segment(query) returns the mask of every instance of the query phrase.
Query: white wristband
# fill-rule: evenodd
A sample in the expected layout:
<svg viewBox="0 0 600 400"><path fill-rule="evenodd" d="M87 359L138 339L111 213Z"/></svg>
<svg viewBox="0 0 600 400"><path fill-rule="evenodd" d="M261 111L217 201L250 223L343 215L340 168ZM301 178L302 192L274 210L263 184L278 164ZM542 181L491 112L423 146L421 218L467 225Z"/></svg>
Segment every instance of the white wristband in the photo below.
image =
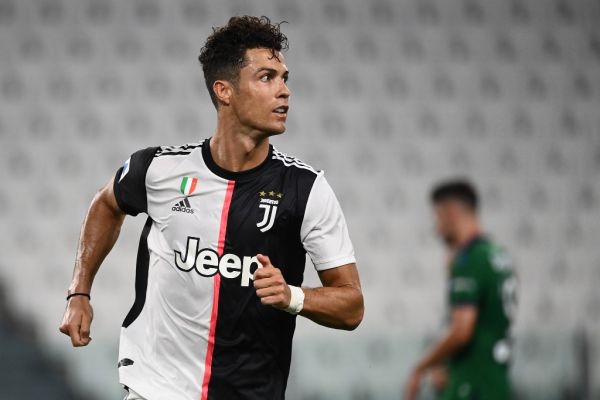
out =
<svg viewBox="0 0 600 400"><path fill-rule="evenodd" d="M291 292L291 296L290 303L284 311L294 315L298 314L303 308L305 296L303 290L299 287L288 285Z"/></svg>

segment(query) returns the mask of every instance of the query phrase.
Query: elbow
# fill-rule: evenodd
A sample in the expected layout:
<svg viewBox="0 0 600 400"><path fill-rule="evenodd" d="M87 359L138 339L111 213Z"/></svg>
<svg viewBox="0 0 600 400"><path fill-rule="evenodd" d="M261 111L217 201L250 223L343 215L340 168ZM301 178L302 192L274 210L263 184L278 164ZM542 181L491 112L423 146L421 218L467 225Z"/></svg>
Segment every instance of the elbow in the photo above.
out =
<svg viewBox="0 0 600 400"><path fill-rule="evenodd" d="M350 320L346 321L342 329L348 331L354 331L359 326L362 321L362 313L361 315L353 319L348 319Z"/></svg>
<svg viewBox="0 0 600 400"><path fill-rule="evenodd" d="M354 305L351 313L349 313L348 317L343 320L342 323L341 329L349 331L355 330L361 323L363 319L364 315L364 301L361 293L358 299L356 305Z"/></svg>

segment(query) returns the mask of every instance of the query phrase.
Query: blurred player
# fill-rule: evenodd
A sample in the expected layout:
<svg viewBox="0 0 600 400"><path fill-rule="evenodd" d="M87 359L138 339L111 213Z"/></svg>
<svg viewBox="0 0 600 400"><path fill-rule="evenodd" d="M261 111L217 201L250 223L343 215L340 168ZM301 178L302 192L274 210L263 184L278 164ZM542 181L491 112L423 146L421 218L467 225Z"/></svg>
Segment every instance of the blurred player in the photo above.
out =
<svg viewBox="0 0 600 400"><path fill-rule="evenodd" d="M212 137L197 144L146 148L135 153L94 198L83 225L67 307L60 330L70 336L73 346L89 345L92 314L89 296L95 274L117 239L125 215L149 215L140 240L137 263L135 303L122 325L118 364L121 383L129 390L128 399L167 400L189 400L284 399L290 365L292 341L297 313L327 327L352 330L362 321L363 299L352 246L340 206L324 175L297 159L281 153L271 146L268 137L284 133L290 94L286 82L289 74L281 51L287 49L287 37L265 17L233 17L226 26L214 30L201 51L200 59L209 93L217 111L217 127ZM306 252L311 257L324 287L302 288Z"/></svg>
<svg viewBox="0 0 600 400"><path fill-rule="evenodd" d="M511 355L511 346L509 331L516 304L516 279L513 274L512 264L506 253L483 234L478 215L478 200L476 192L472 185L463 181L450 181L437 186L432 193L432 200L435 211L437 232L448 248L450 261L448 291L450 311L449 326L445 334L416 366L407 383L405 390L405 400L416 400L420 383L425 374L435 371L435 386L444 385L440 399L447 400L467 399L472 400L506 400L510 398L508 367ZM447 369L447 378L443 372L444 365Z"/></svg>

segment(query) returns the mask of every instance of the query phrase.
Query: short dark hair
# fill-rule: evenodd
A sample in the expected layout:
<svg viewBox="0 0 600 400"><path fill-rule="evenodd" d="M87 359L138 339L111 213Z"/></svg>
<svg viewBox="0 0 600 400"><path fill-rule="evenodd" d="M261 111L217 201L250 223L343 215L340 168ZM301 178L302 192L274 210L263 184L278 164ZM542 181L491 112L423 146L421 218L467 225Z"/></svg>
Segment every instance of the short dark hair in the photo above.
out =
<svg viewBox="0 0 600 400"><path fill-rule="evenodd" d="M478 194L473 184L466 180L457 179L455 180L450 180L440 183L434 187L431 193L431 200L433 204L437 204L443 201L451 199L459 201L472 211L477 211L479 204Z"/></svg>
<svg viewBox="0 0 600 400"><path fill-rule="evenodd" d="M288 38L279 30L282 23L271 23L270 19L265 16L260 17L250 16L237 16L231 18L225 26L213 29L213 33L209 36L199 55L199 60L203 69L206 85L213 103L217 108L218 102L212 87L215 81L220 79L227 80L236 84L239 77L239 71L245 64L245 55L247 50L259 48L271 49L273 57L277 58L277 52L288 49Z"/></svg>

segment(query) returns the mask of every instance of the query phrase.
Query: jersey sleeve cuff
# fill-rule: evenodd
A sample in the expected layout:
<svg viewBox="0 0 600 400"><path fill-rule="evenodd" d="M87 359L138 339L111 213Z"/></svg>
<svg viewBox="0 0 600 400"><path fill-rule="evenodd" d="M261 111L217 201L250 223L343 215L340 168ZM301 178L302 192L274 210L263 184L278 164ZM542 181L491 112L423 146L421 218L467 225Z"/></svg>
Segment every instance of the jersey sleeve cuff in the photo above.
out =
<svg viewBox="0 0 600 400"><path fill-rule="evenodd" d="M321 271L338 267L342 266L347 264L356 263L356 258L352 255L348 256L338 257L328 260L316 261L318 262L313 261L314 266L317 271Z"/></svg>
<svg viewBox="0 0 600 400"><path fill-rule="evenodd" d="M124 202L120 194L121 192L118 186L121 173L123 168L121 166L117 172L114 179L113 187L113 191L117 204L121 210L125 213L129 215L134 216L140 214L134 210L130 209Z"/></svg>

